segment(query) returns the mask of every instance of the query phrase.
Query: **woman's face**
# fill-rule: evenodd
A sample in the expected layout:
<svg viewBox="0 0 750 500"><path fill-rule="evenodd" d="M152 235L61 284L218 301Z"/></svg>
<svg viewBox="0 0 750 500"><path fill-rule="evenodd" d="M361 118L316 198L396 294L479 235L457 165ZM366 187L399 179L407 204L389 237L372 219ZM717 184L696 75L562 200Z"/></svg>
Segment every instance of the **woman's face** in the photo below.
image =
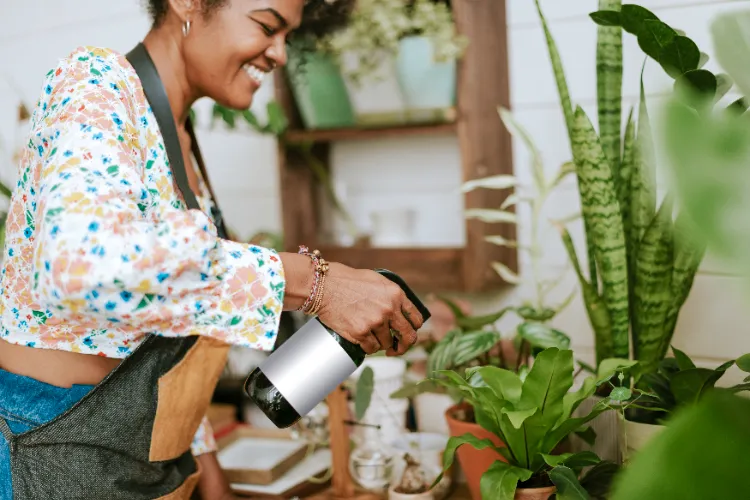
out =
<svg viewBox="0 0 750 500"><path fill-rule="evenodd" d="M191 24L190 31L182 42L188 81L200 96L206 96L227 107L238 109L246 109L251 105L253 96L269 73L274 69L283 66L286 62L285 44L287 35L300 24L305 0L228 0L226 4L212 12L206 19L200 13L200 0L194 0L196 14L190 15Z"/></svg>

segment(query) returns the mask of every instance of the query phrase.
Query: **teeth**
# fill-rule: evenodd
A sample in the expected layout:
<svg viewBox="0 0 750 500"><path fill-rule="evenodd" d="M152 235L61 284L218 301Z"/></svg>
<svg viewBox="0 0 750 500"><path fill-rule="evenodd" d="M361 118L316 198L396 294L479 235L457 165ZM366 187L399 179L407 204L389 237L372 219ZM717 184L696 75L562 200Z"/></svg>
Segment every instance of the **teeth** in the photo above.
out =
<svg viewBox="0 0 750 500"><path fill-rule="evenodd" d="M265 72L253 65L246 64L242 67L250 77L257 83L261 85L263 81L266 74Z"/></svg>

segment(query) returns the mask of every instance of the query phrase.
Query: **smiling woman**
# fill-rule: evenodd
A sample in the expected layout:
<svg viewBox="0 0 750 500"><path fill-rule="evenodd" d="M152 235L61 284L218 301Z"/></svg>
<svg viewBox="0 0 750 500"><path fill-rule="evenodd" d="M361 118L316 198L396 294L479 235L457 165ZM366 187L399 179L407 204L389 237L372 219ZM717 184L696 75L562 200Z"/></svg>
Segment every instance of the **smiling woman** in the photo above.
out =
<svg viewBox="0 0 750 500"><path fill-rule="evenodd" d="M62 59L46 74L20 165L20 180L11 199L0 289L0 499L27 498L188 499L196 489L204 499L232 498L215 458L212 433L204 416L231 345L268 351L274 347L282 310L299 310L320 320L370 354L383 349L390 355L401 355L415 343L423 318L396 284L374 271L325 262L318 252L287 253L232 241L224 228L189 120L189 109L198 98L208 97L230 108L247 109L266 74L285 65L289 37L333 29L342 24L354 0L153 0L148 4L154 22L147 36L126 56L108 48L83 46ZM394 350L393 335L400 338Z"/></svg>

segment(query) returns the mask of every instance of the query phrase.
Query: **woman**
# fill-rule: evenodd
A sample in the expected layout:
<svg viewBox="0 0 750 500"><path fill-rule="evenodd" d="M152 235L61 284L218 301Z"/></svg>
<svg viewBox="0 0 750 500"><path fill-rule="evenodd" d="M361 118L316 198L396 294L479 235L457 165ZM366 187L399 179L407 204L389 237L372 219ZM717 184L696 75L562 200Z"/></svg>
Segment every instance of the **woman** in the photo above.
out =
<svg viewBox="0 0 750 500"><path fill-rule="evenodd" d="M281 311L298 309L319 318L369 353L384 349L388 355L401 355L414 343L423 318L398 287L375 272L321 261L315 253L282 253L220 238L212 214L210 189L191 156L189 110L194 101L205 96L235 109L247 109L266 74L286 64L285 41L294 30L325 28L328 14L344 12L349 2L335 0L149 0L154 23L143 43L161 79L181 148L189 189L180 190L173 180L168 147L137 73L126 57L109 49L79 48L48 73L36 110L9 213L0 306L0 498L86 498L117 499L188 498L196 490L206 499L232 498L219 469L205 411L231 345L264 350L273 348ZM200 208L186 209L186 190L195 194ZM398 349L390 348L394 334L399 338Z"/></svg>

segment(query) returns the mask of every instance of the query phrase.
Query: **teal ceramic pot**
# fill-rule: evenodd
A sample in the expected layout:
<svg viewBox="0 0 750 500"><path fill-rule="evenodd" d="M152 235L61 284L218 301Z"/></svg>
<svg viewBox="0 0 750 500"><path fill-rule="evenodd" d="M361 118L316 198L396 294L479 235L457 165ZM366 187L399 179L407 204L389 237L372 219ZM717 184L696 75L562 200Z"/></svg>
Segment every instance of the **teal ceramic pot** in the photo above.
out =
<svg viewBox="0 0 750 500"><path fill-rule="evenodd" d="M355 122L355 117L348 93L340 71L337 65L329 56L319 53L305 54L305 64L303 68L298 67L302 57L290 50L287 71L288 80L305 128L312 129L327 129L353 126Z"/></svg>
<svg viewBox="0 0 750 500"><path fill-rule="evenodd" d="M456 83L456 60L441 62L434 61L434 51L432 42L429 38L418 36L405 37L400 42L399 53L396 59L396 70L397 76L407 108L411 110L433 110L449 108L455 105Z"/></svg>

